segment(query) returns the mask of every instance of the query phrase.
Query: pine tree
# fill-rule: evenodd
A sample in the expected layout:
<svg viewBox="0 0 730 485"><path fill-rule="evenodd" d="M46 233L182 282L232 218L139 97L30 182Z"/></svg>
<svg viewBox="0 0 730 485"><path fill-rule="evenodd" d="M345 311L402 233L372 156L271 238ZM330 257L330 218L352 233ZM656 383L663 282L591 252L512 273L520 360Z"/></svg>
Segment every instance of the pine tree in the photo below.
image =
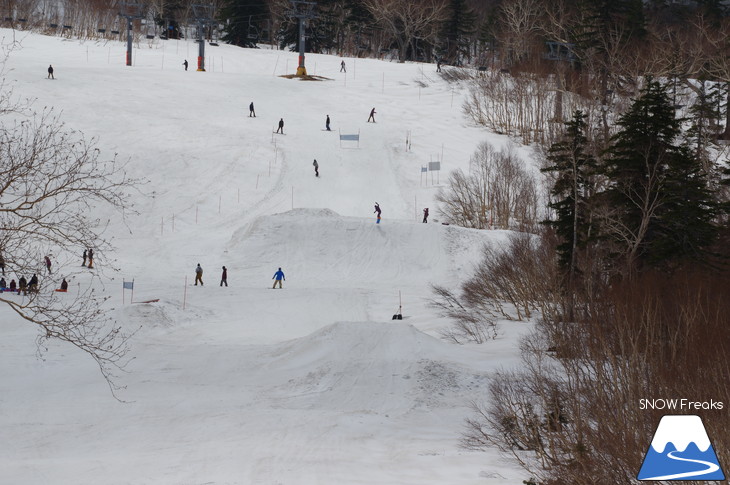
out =
<svg viewBox="0 0 730 485"><path fill-rule="evenodd" d="M470 58L470 37L474 35L476 31L474 22L475 16L474 12L466 4L466 0L450 0L449 17L444 24L440 38L442 46L440 50L450 64L458 64L462 57Z"/></svg>
<svg viewBox="0 0 730 485"><path fill-rule="evenodd" d="M602 195L606 210L603 225L606 236L620 248L617 253L626 257L626 265L629 270L641 269L645 265L666 266L687 258L700 259L704 251L713 241L717 231L712 222L716 211L716 206L700 163L687 146L680 142L681 120L675 118L674 108L665 87L650 79L631 107L619 120L620 131L612 138L601 172L609 179L609 186Z"/></svg>
<svg viewBox="0 0 730 485"><path fill-rule="evenodd" d="M224 33L223 40L234 45L245 47L255 47L259 35L270 16L267 0L247 0L245 3L238 0L225 0L224 6L220 9L219 18L224 24Z"/></svg>
<svg viewBox="0 0 730 485"><path fill-rule="evenodd" d="M551 165L541 170L555 174L555 182L550 192L554 199L548 206L555 210L556 218L545 222L553 227L561 241L557 248L560 265L567 274L568 285L572 286L576 275L580 270L577 262L579 250L584 248L590 236L591 228L589 209L589 199L593 196L594 190L593 174L596 164L595 158L590 154L586 134L586 115L577 110L571 120L565 123L566 130L561 140L550 147L548 158Z"/></svg>

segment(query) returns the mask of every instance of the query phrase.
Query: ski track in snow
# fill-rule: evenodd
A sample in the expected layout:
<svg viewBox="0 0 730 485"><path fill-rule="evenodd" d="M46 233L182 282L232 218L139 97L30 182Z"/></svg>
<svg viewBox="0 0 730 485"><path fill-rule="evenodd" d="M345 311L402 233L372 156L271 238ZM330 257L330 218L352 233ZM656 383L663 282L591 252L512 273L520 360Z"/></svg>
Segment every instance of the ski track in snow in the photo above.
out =
<svg viewBox="0 0 730 485"><path fill-rule="evenodd" d="M126 329L140 329L131 341L133 361L119 379L126 387L115 402L92 360L60 342L51 342L43 360L36 359L36 329L0 307L0 484L500 485L521 482L526 476L496 452L470 453L457 447L469 401L485 398L489 372L518 360L517 337L530 326L513 322L504 325L499 339L481 346L457 346L435 338L447 323L428 304L431 282L454 289L467 277L483 244L503 244L505 231L474 231L439 224L434 198L439 186L422 183L420 167L444 153L440 186L444 186L450 170L467 167L475 146L486 138L500 147L507 139L466 124L460 108L466 92L428 71L436 66L349 58L347 80L339 72L339 57L307 54L307 64L332 81L302 83L281 78L287 64L292 70L298 54L223 45L206 51L211 56L208 73L184 72L180 63L193 59L198 47L193 42L135 43L135 67L123 66L125 45L19 34L23 47L10 54L6 72L16 94L36 98L35 107L53 106L68 126L96 138L104 157L118 152L130 175L150 181L133 197L140 216L129 216L127 228L117 215L95 206L88 215L110 222L108 234L119 249L114 254L98 256L103 284L98 291L110 297L110 314ZM135 301L160 298L159 304L121 304L120 280L135 280ZM337 134L361 132L360 149L348 142L341 147ZM283 290L271 290L273 273L282 266L287 278ZM287 136L272 136L270 127L284 117ZM193 268L200 262L205 286L193 287ZM390 321L402 294L404 321ZM229 287L218 287L221 265L227 265ZM383 220L378 226L372 212L376 200L383 208ZM104 256L113 257L122 271L105 270ZM431 207L431 224L420 223L423 207ZM45 81L45 68L53 63L57 80ZM75 275L71 285L87 284L88 273ZM332 133L321 130L327 113L332 117ZM377 124L365 123L369 110L375 105ZM314 178L312 159L319 160L321 178ZM248 118L248 103L253 100L258 118ZM403 147L407 131L412 133L412 150Z"/></svg>

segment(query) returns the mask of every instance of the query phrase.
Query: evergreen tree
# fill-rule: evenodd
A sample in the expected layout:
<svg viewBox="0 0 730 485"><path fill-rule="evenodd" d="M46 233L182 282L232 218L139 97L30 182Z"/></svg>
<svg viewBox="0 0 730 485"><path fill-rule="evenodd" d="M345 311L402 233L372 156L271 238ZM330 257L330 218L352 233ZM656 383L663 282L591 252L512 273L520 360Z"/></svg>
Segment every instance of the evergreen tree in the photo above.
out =
<svg viewBox="0 0 730 485"><path fill-rule="evenodd" d="M560 264L568 276L568 285L572 286L576 273L580 271L577 264L578 251L584 248L590 236L590 227L589 200L594 194L593 172L596 165L595 159L589 152L588 141L586 137L586 115L577 110L571 120L565 123L566 129L561 141L552 145L549 151L548 160L552 164L541 171L555 174L555 182L550 192L554 199L548 206L555 210L556 218L545 222L553 227L561 241L557 248Z"/></svg>
<svg viewBox="0 0 730 485"><path fill-rule="evenodd" d="M691 150L685 145L680 144L681 121L675 118L674 108L665 88L656 81L649 80L647 85L618 123L621 128L612 139L601 171L609 179L609 185L602 196L606 204L605 235L620 248L618 252L626 257L626 264L630 270L639 269L644 265L665 266L686 258L698 258L714 239L717 230L712 223L716 208L699 160L691 155Z"/></svg>
<svg viewBox="0 0 730 485"><path fill-rule="evenodd" d="M461 58L470 58L470 37L475 34L475 14L466 4L466 0L450 0L449 17L444 24L440 38L441 46L440 53L445 56L448 62L452 64L458 64Z"/></svg>
<svg viewBox="0 0 730 485"><path fill-rule="evenodd" d="M224 33L222 40L231 44L246 47L255 47L259 35L270 16L269 13L268 2L265 0L247 0L245 3L238 0L225 0L224 6L220 9L219 18L224 25Z"/></svg>

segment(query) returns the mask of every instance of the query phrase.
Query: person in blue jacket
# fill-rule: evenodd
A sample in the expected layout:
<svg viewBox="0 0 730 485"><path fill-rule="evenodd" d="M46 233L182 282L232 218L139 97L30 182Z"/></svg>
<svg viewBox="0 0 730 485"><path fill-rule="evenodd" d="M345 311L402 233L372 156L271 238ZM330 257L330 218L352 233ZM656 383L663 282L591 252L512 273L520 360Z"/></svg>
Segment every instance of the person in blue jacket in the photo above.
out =
<svg viewBox="0 0 730 485"><path fill-rule="evenodd" d="M275 289L278 283L280 290L282 287L282 280L286 281L285 280L285 276L281 268L279 267L277 272L274 275L272 279L275 279L274 286L273 284L273 289Z"/></svg>

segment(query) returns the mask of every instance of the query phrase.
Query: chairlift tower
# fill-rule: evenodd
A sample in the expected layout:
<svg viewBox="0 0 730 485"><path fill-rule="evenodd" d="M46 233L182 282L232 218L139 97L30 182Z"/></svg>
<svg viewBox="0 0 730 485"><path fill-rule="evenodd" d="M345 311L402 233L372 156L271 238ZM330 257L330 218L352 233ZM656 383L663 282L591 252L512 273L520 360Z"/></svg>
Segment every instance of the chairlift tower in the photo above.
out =
<svg viewBox="0 0 730 485"><path fill-rule="evenodd" d="M198 37L197 41L199 45L198 62L197 71L205 71L205 37L204 32L206 26L215 24L215 7L212 5L192 4L194 19L198 25Z"/></svg>
<svg viewBox="0 0 730 485"><path fill-rule="evenodd" d="M133 21L136 19L141 19L146 16L142 14L143 10L143 6L138 3L128 3L124 2L120 4L120 11L118 15L125 18L127 21L127 43L126 66L132 66L132 39Z"/></svg>
<svg viewBox="0 0 730 485"><path fill-rule="evenodd" d="M316 2L312 2L297 0L290 0L293 7L287 14L290 17L298 19L299 27L299 63L296 74L298 76L306 76L307 74L305 64L305 42L306 38L305 31L305 24L306 20L316 18L317 16L314 12L317 4Z"/></svg>

